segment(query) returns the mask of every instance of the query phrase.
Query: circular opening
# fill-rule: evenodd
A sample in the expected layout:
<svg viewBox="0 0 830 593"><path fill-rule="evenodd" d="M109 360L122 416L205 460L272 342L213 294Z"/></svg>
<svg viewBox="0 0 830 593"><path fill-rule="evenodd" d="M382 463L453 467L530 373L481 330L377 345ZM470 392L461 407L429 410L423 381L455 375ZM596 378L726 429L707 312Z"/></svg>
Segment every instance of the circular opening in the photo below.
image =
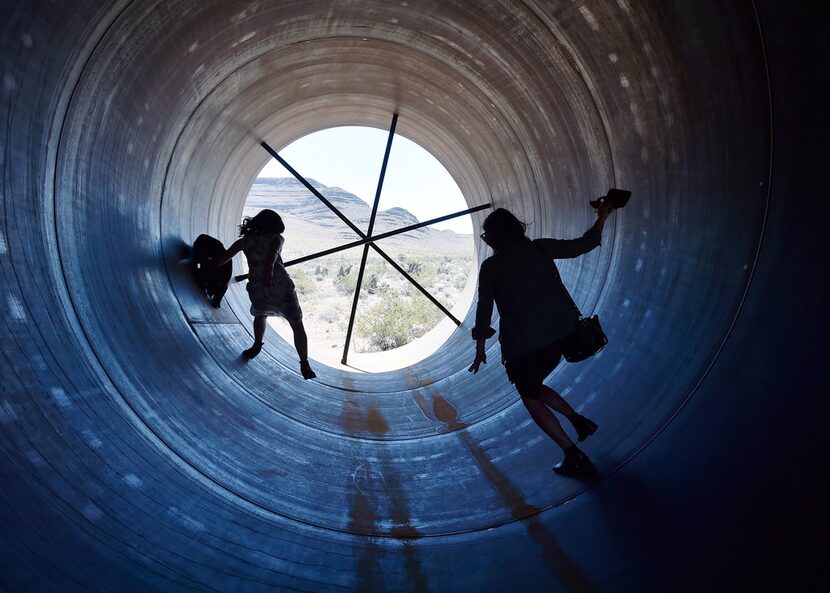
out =
<svg viewBox="0 0 830 593"><path fill-rule="evenodd" d="M403 229L468 209L461 191L443 165L421 146L399 135L394 135L384 176L380 183L384 155L389 137L388 131L365 127L336 127L306 135L281 150L279 155L350 222L368 236L387 235L371 245L337 249L361 240L361 236L274 158L265 165L249 191L244 210L245 217L269 207L282 215L286 228L282 257L299 296L312 359L354 371L375 372L405 368L437 351L457 327L454 319L463 319L471 304L475 286L472 223L468 214L400 233ZM268 323L285 340L293 344L293 334L286 320L273 316ZM373 224L373 206L379 185L381 192Z"/></svg>

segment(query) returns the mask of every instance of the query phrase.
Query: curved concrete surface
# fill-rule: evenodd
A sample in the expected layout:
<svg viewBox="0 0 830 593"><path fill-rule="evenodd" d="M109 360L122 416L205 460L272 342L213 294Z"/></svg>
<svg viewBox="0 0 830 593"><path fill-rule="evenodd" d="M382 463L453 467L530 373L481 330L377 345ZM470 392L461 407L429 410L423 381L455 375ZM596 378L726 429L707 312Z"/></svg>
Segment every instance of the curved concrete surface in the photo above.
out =
<svg viewBox="0 0 830 593"><path fill-rule="evenodd" d="M825 282L812 266L824 203L816 203L815 189L827 174L809 165L816 146L804 97L813 68L808 20L774 5L730 2L358 1L132 1L41 4L3 2L3 223L0 249L3 306L2 461L2 587L10 591L674 591L769 585L787 571L818 496L811 455L827 450L815 406L822 378L817 339L826 327ZM559 368L549 380L602 428L586 445L604 477L594 485L560 479L549 470L560 454L529 419L503 374L494 343L484 372L471 376L470 314L442 350L406 370L361 375L318 366L319 381L301 381L292 348L272 333L265 354L245 366L238 357L251 338L243 286L232 286L226 307L215 312L199 297L187 272L187 246L202 231L231 241L250 184L267 157L258 144L264 138L278 150L300 136L334 125L386 126L397 110L398 132L430 150L454 176L471 207L491 200L529 221L532 236L576 236L592 222L587 200L615 185L633 190L631 205L614 215L598 252L562 264L563 275L583 310L599 312L612 342L595 360Z"/></svg>

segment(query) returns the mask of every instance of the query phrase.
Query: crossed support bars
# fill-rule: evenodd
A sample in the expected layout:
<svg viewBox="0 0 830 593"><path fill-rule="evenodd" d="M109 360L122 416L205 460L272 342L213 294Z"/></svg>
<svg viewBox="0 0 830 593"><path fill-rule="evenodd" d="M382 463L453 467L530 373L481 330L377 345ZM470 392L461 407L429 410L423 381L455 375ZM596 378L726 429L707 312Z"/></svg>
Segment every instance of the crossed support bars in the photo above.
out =
<svg viewBox="0 0 830 593"><path fill-rule="evenodd" d="M376 241L489 208L492 204L486 204L377 235L372 235L376 218L381 193L398 117L396 112L392 119L382 165L373 203L368 229L366 233L354 224L272 148L265 141L261 141L261 146L350 228L359 236L359 240L289 261L284 263L286 267L315 259L362 245L364 246L349 321L346 339L341 362L346 365L357 307L369 250L371 248L382 257L397 271L457 325L462 324L456 317L376 244ZM236 281L244 280L248 275L244 274L235 277Z"/></svg>

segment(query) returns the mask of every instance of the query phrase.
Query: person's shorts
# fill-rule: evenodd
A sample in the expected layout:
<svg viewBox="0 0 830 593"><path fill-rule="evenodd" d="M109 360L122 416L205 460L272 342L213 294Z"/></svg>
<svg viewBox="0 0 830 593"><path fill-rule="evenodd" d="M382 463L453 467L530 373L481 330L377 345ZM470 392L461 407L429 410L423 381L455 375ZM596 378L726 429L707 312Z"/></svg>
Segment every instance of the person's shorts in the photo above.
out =
<svg viewBox="0 0 830 593"><path fill-rule="evenodd" d="M518 357L505 361L505 368L509 379L515 386L521 397L526 399L535 400L539 398L544 379L553 371L562 358L566 342L569 336L556 341L540 349Z"/></svg>

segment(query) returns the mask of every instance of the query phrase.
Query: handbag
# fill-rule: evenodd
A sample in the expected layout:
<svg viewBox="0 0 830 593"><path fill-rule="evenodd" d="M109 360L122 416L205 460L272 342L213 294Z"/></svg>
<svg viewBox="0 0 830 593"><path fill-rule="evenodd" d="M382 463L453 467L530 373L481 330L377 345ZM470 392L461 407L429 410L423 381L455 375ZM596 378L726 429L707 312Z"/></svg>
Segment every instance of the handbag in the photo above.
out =
<svg viewBox="0 0 830 593"><path fill-rule="evenodd" d="M563 353L566 362L579 362L595 355L609 342L601 326L598 315L584 317L565 287L566 293L578 317L576 331L565 339ZM534 243L540 254L545 260L555 279L564 286L557 268L551 258L546 255L539 246Z"/></svg>
<svg viewBox="0 0 830 593"><path fill-rule="evenodd" d="M608 339L601 326L598 315L594 315L590 317L584 317L580 315L577 324L577 331L567 338L563 355L567 362L578 362L593 356L597 353L608 343Z"/></svg>

